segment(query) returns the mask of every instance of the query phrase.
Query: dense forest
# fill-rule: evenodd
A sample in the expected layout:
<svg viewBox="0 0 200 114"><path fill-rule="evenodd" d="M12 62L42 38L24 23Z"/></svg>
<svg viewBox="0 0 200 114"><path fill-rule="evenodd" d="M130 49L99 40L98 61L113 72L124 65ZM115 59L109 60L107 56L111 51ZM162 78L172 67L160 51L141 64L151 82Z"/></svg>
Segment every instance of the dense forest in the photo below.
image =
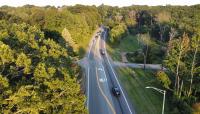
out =
<svg viewBox="0 0 200 114"><path fill-rule="evenodd" d="M0 93L0 110L4 113L75 113L80 114L87 113L85 105L85 98L80 87L79 80L81 77L80 67L74 64L76 59L83 57L90 38L95 30L99 25L103 24L109 29L109 43L116 46L126 35L131 34L139 37L146 42L142 44L143 48L142 52L145 57L146 63L151 63L151 59L161 58L163 66L167 68L167 72L159 71L156 75L158 80L163 84L163 88L167 89L168 96L171 100L171 104L172 113L188 114L197 111L200 106L200 12L200 5L188 6L155 6L153 7L145 6L113 7L104 5L97 6L83 6L83 5L56 7L49 6L43 7L39 7L30 5L26 5L22 7L17 7L2 6L0 9ZM161 46L157 48L149 44L146 36L148 36L153 40Z"/></svg>
<svg viewBox="0 0 200 114"><path fill-rule="evenodd" d="M74 60L83 54L89 40L93 32L98 26L100 22L100 15L95 7L89 7L82 6L57 8L49 6L45 7L39 7L27 5L19 8L9 7L5 6L0 8L0 82L0 113L71 113L82 114L87 112L85 105L85 98L81 90L79 83L79 79L81 78L80 69L74 62Z"/></svg>

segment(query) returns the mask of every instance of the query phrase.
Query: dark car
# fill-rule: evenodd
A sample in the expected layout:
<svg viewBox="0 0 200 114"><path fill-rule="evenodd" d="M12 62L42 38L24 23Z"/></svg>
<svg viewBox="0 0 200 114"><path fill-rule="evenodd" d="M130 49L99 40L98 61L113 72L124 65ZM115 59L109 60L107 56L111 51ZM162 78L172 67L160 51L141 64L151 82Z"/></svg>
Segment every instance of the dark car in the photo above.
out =
<svg viewBox="0 0 200 114"><path fill-rule="evenodd" d="M118 87L113 87L112 89L112 93L116 96L120 96L120 91Z"/></svg>
<svg viewBox="0 0 200 114"><path fill-rule="evenodd" d="M101 49L100 48L100 53L103 55L105 55L105 50Z"/></svg>

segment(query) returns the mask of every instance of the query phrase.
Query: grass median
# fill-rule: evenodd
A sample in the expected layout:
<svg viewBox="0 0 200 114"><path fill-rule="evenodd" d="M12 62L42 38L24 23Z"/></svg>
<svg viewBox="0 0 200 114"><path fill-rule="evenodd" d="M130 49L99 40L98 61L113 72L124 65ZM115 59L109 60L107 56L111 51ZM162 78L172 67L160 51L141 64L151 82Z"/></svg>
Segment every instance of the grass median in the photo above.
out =
<svg viewBox="0 0 200 114"><path fill-rule="evenodd" d="M147 86L153 86L158 88L162 88L161 87L155 78L154 73L154 71L148 70L150 71L145 71L141 69L122 68L118 68L116 69L119 75L120 82L124 85L123 86L129 97L129 98L134 106L135 109L137 114L161 114L162 110L162 106L163 96L162 94L154 90L144 88ZM166 98L165 109L165 114L169 114L168 103L167 105L167 100Z"/></svg>

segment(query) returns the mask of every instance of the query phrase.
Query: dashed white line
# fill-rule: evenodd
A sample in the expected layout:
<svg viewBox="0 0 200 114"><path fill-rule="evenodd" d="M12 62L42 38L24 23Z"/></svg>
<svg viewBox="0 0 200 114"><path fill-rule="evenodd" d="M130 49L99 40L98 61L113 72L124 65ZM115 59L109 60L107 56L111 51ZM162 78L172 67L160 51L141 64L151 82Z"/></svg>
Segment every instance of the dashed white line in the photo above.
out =
<svg viewBox="0 0 200 114"><path fill-rule="evenodd" d="M106 77L105 69L102 63L102 61L101 61L101 64L100 64L102 68L98 68L101 69L104 72L105 77L107 81L107 76ZM102 60L102 56L100 55L100 52L98 52L98 55L100 58ZM98 49L99 49L99 45L101 44L99 43L100 39L98 39ZM103 69L102 69L103 68Z"/></svg>
<svg viewBox="0 0 200 114"><path fill-rule="evenodd" d="M91 43L88 55L88 59L89 58L91 51L92 46L94 42L92 42L92 45Z"/></svg>
<svg viewBox="0 0 200 114"><path fill-rule="evenodd" d="M89 110L89 75L90 67L88 67L88 85L87 83L88 87L87 96L88 97L87 100L87 106Z"/></svg>

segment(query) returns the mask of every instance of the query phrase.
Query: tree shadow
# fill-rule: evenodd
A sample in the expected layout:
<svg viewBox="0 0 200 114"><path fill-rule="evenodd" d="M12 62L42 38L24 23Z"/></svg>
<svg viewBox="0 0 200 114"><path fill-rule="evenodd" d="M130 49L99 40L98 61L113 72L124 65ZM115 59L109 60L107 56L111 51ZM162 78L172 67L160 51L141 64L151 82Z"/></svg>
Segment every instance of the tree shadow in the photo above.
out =
<svg viewBox="0 0 200 114"><path fill-rule="evenodd" d="M73 47L70 46L65 44L68 42L66 42L60 33L61 32L59 32L55 30L43 29L44 35L45 33L45 38L49 38L53 40L57 43L63 48L67 49L68 55L73 56L71 57L77 56L77 55L74 51Z"/></svg>
<svg viewBox="0 0 200 114"><path fill-rule="evenodd" d="M49 38L54 40L54 41L58 43L62 43L63 44L65 42L63 38L62 37L62 36L59 32L55 30L43 29L42 31L44 32L45 38Z"/></svg>
<svg viewBox="0 0 200 114"><path fill-rule="evenodd" d="M78 51L79 57L79 59L83 57L86 52L86 51L83 47L79 47Z"/></svg>

